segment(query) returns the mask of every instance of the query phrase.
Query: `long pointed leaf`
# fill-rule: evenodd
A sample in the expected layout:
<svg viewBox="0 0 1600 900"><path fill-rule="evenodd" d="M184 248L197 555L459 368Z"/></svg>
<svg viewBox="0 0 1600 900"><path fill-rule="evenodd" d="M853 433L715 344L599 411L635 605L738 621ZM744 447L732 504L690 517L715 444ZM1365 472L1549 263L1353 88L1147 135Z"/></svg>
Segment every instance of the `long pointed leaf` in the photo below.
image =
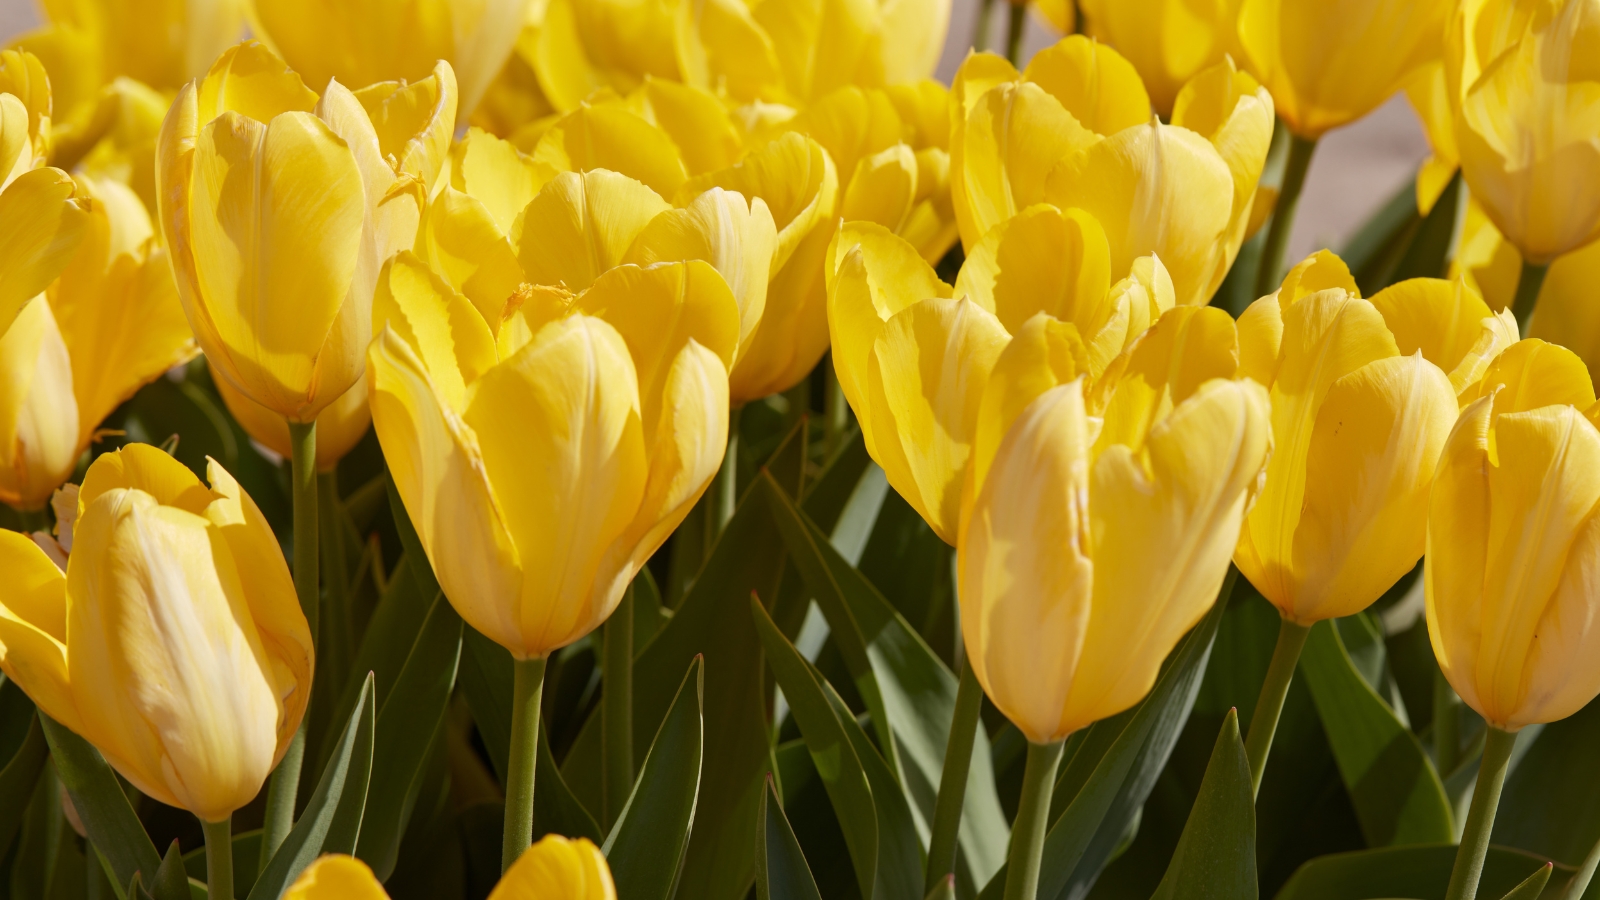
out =
<svg viewBox="0 0 1600 900"><path fill-rule="evenodd" d="M909 804L885 761L848 707L829 683L813 667L812 672L825 695L859 760L871 786L878 830L878 854L876 872L875 897L914 900L921 892L925 862L923 847Z"/></svg>
<svg viewBox="0 0 1600 900"><path fill-rule="evenodd" d="M374 677L369 673L363 681L357 704L334 746L333 753L304 812L256 881L248 896L249 900L276 900L311 862L324 852L349 854L355 849L361 827L372 767L376 725Z"/></svg>
<svg viewBox="0 0 1600 900"><path fill-rule="evenodd" d="M761 823L758 835L756 891L758 900L821 900L817 886L795 835L784 813L773 781L769 776L761 801Z"/></svg>
<svg viewBox="0 0 1600 900"><path fill-rule="evenodd" d="M128 884L138 872L154 874L161 864L161 859L112 770L97 750L81 737L41 712L39 718L61 781L67 790L91 841L107 859L118 884Z"/></svg>
<svg viewBox="0 0 1600 900"><path fill-rule="evenodd" d="M1213 899L1246 900L1258 897L1255 845L1254 797L1248 762L1239 732L1237 711L1230 711L1220 732L1194 804L1166 873L1152 900L1209 900Z"/></svg>
<svg viewBox="0 0 1600 900"><path fill-rule="evenodd" d="M1371 849L1323 856L1303 864L1282 887L1274 900L1366 900L1370 898L1443 898L1458 848L1453 844L1429 844ZM1487 853L1477 896L1481 898L1501 897L1523 882L1528 875L1548 862L1543 856L1491 845ZM1549 896L1560 897L1575 870L1556 865L1546 891Z"/></svg>
<svg viewBox="0 0 1600 900"><path fill-rule="evenodd" d="M637 782L603 848L615 878L619 900L668 900L676 884L692 826L699 792L703 746L702 710L704 671L702 659L695 658L681 684L677 696L649 750Z"/></svg>
<svg viewBox="0 0 1600 900"><path fill-rule="evenodd" d="M11 758L0 771L0 857L5 854L22 823L23 814L49 756L49 749L39 718L32 716L26 736Z"/></svg>

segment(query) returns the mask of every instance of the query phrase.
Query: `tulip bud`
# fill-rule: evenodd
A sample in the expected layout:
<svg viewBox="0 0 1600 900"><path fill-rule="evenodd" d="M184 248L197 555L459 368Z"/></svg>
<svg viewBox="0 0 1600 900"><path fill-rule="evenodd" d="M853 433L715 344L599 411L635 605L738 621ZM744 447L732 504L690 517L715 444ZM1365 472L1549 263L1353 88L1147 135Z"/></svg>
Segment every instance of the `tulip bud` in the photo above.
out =
<svg viewBox="0 0 1600 900"><path fill-rule="evenodd" d="M334 80L359 89L380 82L427 80L441 60L460 80L460 104L452 106L445 133L466 121L509 56L522 26L527 4L518 0L491 0L467 4L441 0L423 0L402 5L364 0L329 5L313 0L255 0L253 7L255 27L316 90Z"/></svg>
<svg viewBox="0 0 1600 900"><path fill-rule="evenodd" d="M382 332L371 348L373 422L401 496L444 592L466 621L522 659L544 655L584 636L611 614L628 583L703 493L721 463L727 435L727 372L739 339L739 309L726 283L708 263L695 261L609 268L576 296L553 289L521 296L493 323L410 254L401 254L387 266L374 318Z"/></svg>
<svg viewBox="0 0 1600 900"><path fill-rule="evenodd" d="M1530 338L1516 344L1489 367L1482 396L1465 409L1444 446L1429 506L1425 579L1429 635L1442 671L1463 701L1495 728L1509 731L1570 716L1600 694L1600 634L1594 626L1595 587L1591 579L1600 564L1600 432L1592 422L1594 393L1587 370L1571 351Z"/></svg>
<svg viewBox="0 0 1600 900"><path fill-rule="evenodd" d="M162 221L186 314L212 366L245 396L294 422L309 422L360 379L371 334L371 302L379 268L392 253L412 245L427 185L422 181L453 118L454 78L445 64L436 69L426 116L384 106L381 96L358 97L334 81L320 98L261 44L251 41L228 50L205 77L181 90L164 124L158 146L158 178ZM367 105L378 111L379 133Z"/></svg>
<svg viewBox="0 0 1600 900"><path fill-rule="evenodd" d="M1237 378L1232 323L1220 310L1179 308L1168 313L1112 366L1086 398L1086 375L1061 383L1061 370L1021 335L1000 354L980 415L991 438L979 443L960 527L958 575L963 635L974 672L992 700L1034 744L1049 743L1136 704L1152 687L1164 657L1215 601L1237 535L1273 440L1266 391L1248 379ZM1040 315L1025 327L1024 334L1048 322Z"/></svg>
<svg viewBox="0 0 1600 900"><path fill-rule="evenodd" d="M1446 29L1446 77L1455 124L1455 141L1467 187L1497 228L1527 261L1541 266L1600 237L1600 125L1600 73L1595 67L1594 21L1600 10L1594 0L1564 0L1542 4L1479 0L1460 4Z"/></svg>
<svg viewBox="0 0 1600 900"><path fill-rule="evenodd" d="M1404 86L1418 71L1441 56L1441 37L1451 0L1380 0L1359 4L1331 3L1320 0L1243 0L1239 12L1238 35L1252 70L1271 93L1279 116L1293 133L1308 140L1367 115Z"/></svg>
<svg viewBox="0 0 1600 900"><path fill-rule="evenodd" d="M299 727L312 684L312 641L278 543L258 508L227 471L211 461L208 488L183 466L154 447L135 444L97 458L81 488L71 556L64 573L31 541L18 533L0 532L0 566L13 575L0 590L0 667L47 714L88 741L141 792L210 821L221 821L255 797Z"/></svg>
<svg viewBox="0 0 1600 900"><path fill-rule="evenodd" d="M1369 301L1363 299L1342 262L1325 250L1292 268L1279 291L1257 301L1239 319L1241 371L1270 389L1275 451L1266 472L1266 483L1242 530L1234 562L1286 619L1304 625L1328 618L1351 615L1374 603L1423 554L1427 497L1438 455L1457 413L1456 388L1444 370L1469 372L1475 364L1463 361L1477 345L1476 322L1452 332L1454 304L1430 302L1432 294L1407 282Z"/></svg>
<svg viewBox="0 0 1600 900"><path fill-rule="evenodd" d="M521 900L525 898L549 898L563 900L617 900L614 884L605 856L586 838L569 839L550 833L528 848L506 872L489 896L489 900ZM329 853L307 867L285 893L283 900L388 900L388 896L366 863L354 857Z"/></svg>

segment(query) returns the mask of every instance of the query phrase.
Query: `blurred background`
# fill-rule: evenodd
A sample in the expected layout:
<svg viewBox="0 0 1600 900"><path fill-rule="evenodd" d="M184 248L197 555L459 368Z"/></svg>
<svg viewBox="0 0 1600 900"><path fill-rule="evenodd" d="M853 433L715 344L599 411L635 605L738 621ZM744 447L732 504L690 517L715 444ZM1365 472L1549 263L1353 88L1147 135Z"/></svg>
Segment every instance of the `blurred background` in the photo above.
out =
<svg viewBox="0 0 1600 900"><path fill-rule="evenodd" d="M1296 260L1321 247L1340 249L1358 226L1413 175L1421 161L1428 155L1428 146L1419 124L1404 96L1399 94L1376 112L1353 125L1329 133L1319 144L1306 183L1295 227L1290 237L1288 259ZM947 85L968 50L976 24L978 0L953 0L950 30L936 77ZM40 17L34 0L0 0L0 46L37 25ZM1030 13L1024 40L1025 58L1058 39L1049 26ZM1005 33L1006 3L994 3L990 34L1000 41Z"/></svg>

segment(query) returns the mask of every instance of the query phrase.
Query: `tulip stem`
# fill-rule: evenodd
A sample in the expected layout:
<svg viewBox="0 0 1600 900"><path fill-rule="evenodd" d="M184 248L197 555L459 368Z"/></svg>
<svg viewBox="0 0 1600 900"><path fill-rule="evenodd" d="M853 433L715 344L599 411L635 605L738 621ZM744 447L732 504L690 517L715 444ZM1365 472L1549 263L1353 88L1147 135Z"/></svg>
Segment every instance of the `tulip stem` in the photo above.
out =
<svg viewBox="0 0 1600 900"><path fill-rule="evenodd" d="M1549 266L1523 261L1513 305L1513 312L1518 324L1521 337L1528 338L1531 321Z"/></svg>
<svg viewBox="0 0 1600 900"><path fill-rule="evenodd" d="M546 663L543 656L514 661L514 687L511 740L507 773L505 814L502 853L502 871L507 870L532 843L535 777L542 692Z"/></svg>
<svg viewBox="0 0 1600 900"><path fill-rule="evenodd" d="M336 698L343 689L343 681L350 664L350 625L347 594L348 576L340 517L340 504L336 471L318 473L319 505L319 538L321 546L326 616L319 614L321 633L316 644L318 667L326 677L321 689Z"/></svg>
<svg viewBox="0 0 1600 900"><path fill-rule="evenodd" d="M980 0L973 36L972 49L977 52L982 52L988 49L988 43L994 0Z"/></svg>
<svg viewBox="0 0 1600 900"><path fill-rule="evenodd" d="M1020 68L1026 17L1026 3L1013 0L1008 4L1007 35L1007 59L1015 66Z"/></svg>
<svg viewBox="0 0 1600 900"><path fill-rule="evenodd" d="M1280 631L1270 664L1250 724L1245 744L1245 748L1251 771L1253 795L1259 793L1265 766L1290 685L1300 656L1310 632L1310 626L1297 624L1286 618L1281 621Z"/></svg>
<svg viewBox="0 0 1600 900"><path fill-rule="evenodd" d="M932 893L954 870L960 823L983 695L970 661L963 660L951 728L947 742L932 828L925 877L924 894Z"/></svg>
<svg viewBox="0 0 1600 900"><path fill-rule="evenodd" d="M1317 144L1316 140L1291 135L1289 152L1278 196L1261 254L1254 293L1257 298L1272 293L1279 285L1282 275L1284 256L1304 182Z"/></svg>
<svg viewBox="0 0 1600 900"><path fill-rule="evenodd" d="M1446 894L1446 900L1473 900L1476 896L1488 848L1494 820L1516 738L1514 733L1501 730L1491 725L1487 727L1482 759L1473 796Z"/></svg>
<svg viewBox="0 0 1600 900"><path fill-rule="evenodd" d="M714 535L719 535L736 511L738 499L737 479L739 435L738 426L741 408L730 409L729 431L725 455L715 480Z"/></svg>
<svg viewBox="0 0 1600 900"><path fill-rule="evenodd" d="M1029 741L1019 806L1012 830L1004 895L1004 900L1036 900L1043 847L1057 770L1065 742L1057 741L1046 744L1037 744Z"/></svg>
<svg viewBox="0 0 1600 900"><path fill-rule="evenodd" d="M603 632L604 656L602 691L602 750L604 759L603 804L604 827L609 829L620 815L633 788L632 663L634 616L634 590L631 583L617 608L606 621Z"/></svg>
<svg viewBox="0 0 1600 900"><path fill-rule="evenodd" d="M207 887L209 900L234 900L231 820L231 815L219 822L201 821L203 831L207 865Z"/></svg>

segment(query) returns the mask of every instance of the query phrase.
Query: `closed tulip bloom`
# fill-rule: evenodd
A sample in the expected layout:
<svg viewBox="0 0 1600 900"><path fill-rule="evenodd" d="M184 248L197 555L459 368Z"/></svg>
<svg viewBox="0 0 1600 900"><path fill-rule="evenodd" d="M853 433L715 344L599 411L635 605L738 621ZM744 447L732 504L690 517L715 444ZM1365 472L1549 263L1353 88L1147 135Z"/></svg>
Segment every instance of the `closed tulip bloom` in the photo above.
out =
<svg viewBox="0 0 1600 900"><path fill-rule="evenodd" d="M459 80L459 104L451 109L452 125L465 122L509 56L522 26L527 4L521 0L486 0L474 3L428 0L399 4L361 0L330 5L312 0L257 0L251 4L256 31L317 91L333 80L357 89L381 82L421 81L429 78L442 59Z"/></svg>
<svg viewBox="0 0 1600 900"><path fill-rule="evenodd" d="M1594 394L1587 370L1569 350L1532 339L1519 342L1492 365L1481 396L1464 410L1444 449L1430 502L1425 579L1429 636L1442 670L1456 692L1493 727L1506 731L1565 718L1581 709L1600 692L1600 634L1593 625L1596 590L1592 582L1600 557L1600 435L1591 419Z"/></svg>
<svg viewBox="0 0 1600 900"><path fill-rule="evenodd" d="M214 461L209 465L210 488L158 448L135 444L96 459L79 492L72 552L64 573L27 536L0 531L0 564L11 576L0 590L0 667L47 714L94 745L114 768L142 793L211 822L221 821L254 798L297 732L309 695L314 665L311 638L278 543L261 513L235 480Z"/></svg>
<svg viewBox="0 0 1600 900"><path fill-rule="evenodd" d="M1195 75L1178 95L1170 125L1151 116L1149 97L1134 68L1112 49L1075 35L1036 55L1021 75L992 54L972 54L957 75L951 91L951 179L953 203L964 246L970 250L995 226L1036 202L1083 209L1101 222L1110 243L1114 277L1124 277L1135 258L1157 255L1170 272L1180 304L1206 303L1225 277L1251 224L1257 183L1271 139L1274 105L1263 88L1226 60Z"/></svg>
<svg viewBox="0 0 1600 900"><path fill-rule="evenodd" d="M563 289L532 288L492 322L413 257L402 253L387 269L376 315L384 330L371 349L373 422L396 484L446 596L469 623L523 660L542 656L584 636L610 615L630 581L703 493L721 462L727 434L727 373L739 340L739 310L730 288L709 264L699 261L609 267L575 297Z"/></svg>
<svg viewBox="0 0 1600 900"><path fill-rule="evenodd" d="M1365 301L1341 260L1324 250L1293 268L1278 291L1255 302L1239 319L1242 372L1270 389L1275 448L1261 494L1243 529L1235 557L1238 568L1290 623L1305 625L1362 611L1414 565L1423 552L1427 497L1438 455L1457 413L1458 401L1452 374L1465 379L1477 365L1467 355L1494 351L1494 337L1479 341L1483 329L1493 333L1504 324L1460 322L1459 305L1407 282Z"/></svg>
<svg viewBox="0 0 1600 900"><path fill-rule="evenodd" d="M426 82L411 87L416 105L395 101L389 86L371 86L359 96L333 81L320 98L262 45L252 40L228 50L205 78L183 87L167 117L159 140L157 177L162 221L185 311L211 366L244 395L293 422L308 422L358 382L371 336L371 303L379 268L388 257L413 243L430 172L436 175L454 118L455 94L451 71L443 63Z"/></svg>
<svg viewBox="0 0 1600 900"><path fill-rule="evenodd" d="M1139 71L1157 112L1169 116L1181 87L1195 74L1224 60L1230 54L1236 59L1244 59L1237 39L1237 17L1241 0L1084 0L1080 6L1088 35L1120 52ZM1071 29L1054 4L1041 3L1038 8L1063 32ZM1063 12L1071 7L1063 4L1060 8Z"/></svg>
<svg viewBox="0 0 1600 900"><path fill-rule="evenodd" d="M1536 4L1473 0L1459 6L1448 28L1446 71L1454 113L1456 143L1466 184L1500 233L1532 264L1543 265L1600 237L1600 145L1600 39L1595 38L1600 5L1593 0L1570 0Z"/></svg>
<svg viewBox="0 0 1600 900"><path fill-rule="evenodd" d="M332 471L343 457L351 451L367 433L371 420L368 398L368 376L364 373L362 378L335 401L321 410L316 419L317 428L316 469L320 472ZM250 438L284 459L291 459L292 451L288 426L283 417L250 400L213 371L213 381L230 414Z"/></svg>
<svg viewBox="0 0 1600 900"><path fill-rule="evenodd" d="M0 342L0 500L23 509L42 508L55 489L68 479L103 419L141 387L197 353L176 291L166 254L155 241L151 220L134 192L119 182L81 178L77 187L88 209L85 236L69 266L44 295L30 302Z"/></svg>
<svg viewBox="0 0 1600 900"><path fill-rule="evenodd" d="M1441 34L1452 3L1447 0L1365 0L1335 3L1324 0L1243 0L1239 10L1238 34L1250 67L1271 93L1279 115L1294 135L1313 140L1330 130L1362 118L1406 85L1423 67L1439 59L1442 52Z"/></svg>
<svg viewBox="0 0 1600 900"><path fill-rule="evenodd" d="M489 896L489 900L616 900L615 887L605 856L586 838L569 839L550 833L528 848L506 872ZM284 900L388 900L388 896L367 865L358 859L340 854L330 854L320 858L306 868L284 896Z"/></svg>
<svg viewBox="0 0 1600 900"><path fill-rule="evenodd" d="M1167 313L1091 389L1084 375L1062 382L1065 372L1020 335L995 363L993 388L983 397L984 427L998 437L973 464L973 485L963 512L958 548L961 619L969 659L987 694L1033 744L1048 744L1133 705L1149 691L1168 652L1211 606L1227 571L1233 544L1272 444L1267 395L1259 383L1236 377L1237 353L1232 324L1222 310L1178 308Z"/></svg>

